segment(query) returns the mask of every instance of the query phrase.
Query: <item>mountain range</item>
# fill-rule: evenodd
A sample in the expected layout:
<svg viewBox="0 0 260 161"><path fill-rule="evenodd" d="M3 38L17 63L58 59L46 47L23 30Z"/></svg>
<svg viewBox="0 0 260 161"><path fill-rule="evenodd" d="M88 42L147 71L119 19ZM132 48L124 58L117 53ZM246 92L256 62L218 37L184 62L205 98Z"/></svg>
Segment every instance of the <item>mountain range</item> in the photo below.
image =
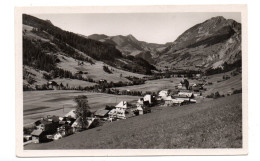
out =
<svg viewBox="0 0 260 161"><path fill-rule="evenodd" d="M110 44L115 45L118 50L122 52L122 54L127 55L135 56L136 57L140 57L144 59L153 64L155 63L153 59L157 57L157 53L163 49L165 49L167 45L165 44L148 43L144 41L140 41L136 39L133 35L130 34L126 36L119 35L115 36L109 36L102 34L93 34L88 36L87 37L87 38Z"/></svg>
<svg viewBox="0 0 260 161"><path fill-rule="evenodd" d="M210 69L223 68L225 63L231 65L240 61L241 61L241 24L233 20L218 16L207 20L192 27L187 30L176 39L175 41L164 44L147 43L147 42L137 40L133 35L121 36L123 35L109 36L102 34L95 34L87 36L87 38L114 45L125 55L131 55L136 57L140 57L148 61L158 67L173 69L186 69L205 70Z"/></svg>
<svg viewBox="0 0 260 161"><path fill-rule="evenodd" d="M50 20L43 20L29 15L23 14L23 57L24 73L26 73L24 77L25 82L31 82L28 77L28 73L31 73L30 77L35 77L36 82L44 82L43 75L50 74L52 79L62 78L57 73L63 72L68 72L74 75L79 72L88 73L82 75L83 78L96 80L105 78L99 75L105 76L108 80L114 81L118 80L127 81L122 75L128 76L143 77L144 74L150 74L157 69L178 70L199 70L203 71L214 70L230 70L234 66L241 66L241 24L233 20L222 17L214 17L196 25L188 29L174 41L163 44L150 43L138 40L131 34L125 36L121 35L113 36L109 36L102 34L82 35L63 30L61 28L54 26ZM103 72L102 66L108 66L113 72ZM53 69L57 74L53 76ZM85 63L82 65L78 62Z"/></svg>

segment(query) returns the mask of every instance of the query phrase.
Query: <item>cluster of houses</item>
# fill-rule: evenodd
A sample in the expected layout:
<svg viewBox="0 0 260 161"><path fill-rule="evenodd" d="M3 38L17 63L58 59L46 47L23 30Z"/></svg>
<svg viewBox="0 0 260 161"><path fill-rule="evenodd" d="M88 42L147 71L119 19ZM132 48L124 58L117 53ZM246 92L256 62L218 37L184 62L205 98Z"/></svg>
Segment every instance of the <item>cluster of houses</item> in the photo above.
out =
<svg viewBox="0 0 260 161"><path fill-rule="evenodd" d="M183 82L174 87L179 90L172 91L168 90L163 90L159 91L157 95L155 94L148 94L138 99L135 103L131 103L131 104L126 101L120 101L117 105L113 106L108 106L104 109L100 109L94 112L91 117L87 117L87 123L84 128L86 129L90 128L96 121L100 122L100 120L107 122L111 122L117 120L126 119L129 117L146 114L151 112L151 108L155 105L168 106L181 106L186 104L195 103L197 102L195 98L201 95L201 93L196 92L201 90L202 86L199 84L194 84L188 87L188 90ZM82 118L76 116L75 110L71 110L71 111L62 117L54 116L48 116L39 120L34 123L35 128L29 137L27 136L27 140L31 139L35 143L39 143L44 142L50 140L57 140L61 138L72 134L82 129L81 120Z"/></svg>
<svg viewBox="0 0 260 161"><path fill-rule="evenodd" d="M82 127L80 120L82 118L76 118L76 115L75 110L72 110L63 117L55 116L48 116L34 122L34 129L31 134L32 135L25 135L24 137L25 141L31 140L31 142L36 143L49 142L47 141L57 140L63 137L73 134L81 129ZM93 117L87 117L87 121L88 123L85 128L89 128L95 121L95 118Z"/></svg>

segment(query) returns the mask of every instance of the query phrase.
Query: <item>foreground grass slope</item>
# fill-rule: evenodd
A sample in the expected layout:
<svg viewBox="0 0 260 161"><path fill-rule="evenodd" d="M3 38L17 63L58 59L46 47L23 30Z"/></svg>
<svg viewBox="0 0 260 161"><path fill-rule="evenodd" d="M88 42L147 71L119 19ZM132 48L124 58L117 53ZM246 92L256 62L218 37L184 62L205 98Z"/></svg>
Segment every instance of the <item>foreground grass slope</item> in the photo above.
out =
<svg viewBox="0 0 260 161"><path fill-rule="evenodd" d="M67 137L57 141L41 144L32 144L25 146L25 149L103 149L142 148L194 148L242 148L242 94L237 94L231 96L210 101L199 104L196 104L179 107L155 107L152 113L104 125L104 126L92 129L73 135Z"/></svg>

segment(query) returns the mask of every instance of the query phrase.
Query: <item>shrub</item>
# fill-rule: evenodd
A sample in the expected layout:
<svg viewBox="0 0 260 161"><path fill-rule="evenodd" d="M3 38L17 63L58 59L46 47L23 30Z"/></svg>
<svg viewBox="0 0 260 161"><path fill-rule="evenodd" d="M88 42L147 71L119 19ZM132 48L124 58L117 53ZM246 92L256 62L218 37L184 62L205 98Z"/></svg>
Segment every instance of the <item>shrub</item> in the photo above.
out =
<svg viewBox="0 0 260 161"><path fill-rule="evenodd" d="M242 93L242 89L237 89L239 90L234 90L232 94Z"/></svg>
<svg viewBox="0 0 260 161"><path fill-rule="evenodd" d="M112 70L111 72L110 69L107 67L109 66L103 66L103 70L108 73L111 74L112 74Z"/></svg>
<svg viewBox="0 0 260 161"><path fill-rule="evenodd" d="M210 93L212 94L206 96L206 98L212 98L216 99L222 97L224 97L224 95L220 95L218 91L214 93Z"/></svg>

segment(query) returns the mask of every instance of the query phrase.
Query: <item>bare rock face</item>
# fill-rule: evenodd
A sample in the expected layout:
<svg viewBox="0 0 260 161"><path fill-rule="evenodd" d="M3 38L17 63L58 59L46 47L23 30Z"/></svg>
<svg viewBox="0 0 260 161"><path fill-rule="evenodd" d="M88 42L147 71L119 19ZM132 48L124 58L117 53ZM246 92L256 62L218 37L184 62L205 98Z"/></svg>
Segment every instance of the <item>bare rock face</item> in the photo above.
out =
<svg viewBox="0 0 260 161"><path fill-rule="evenodd" d="M241 24L233 20L227 19L223 17L214 17L202 23L196 25L187 30L181 35L171 44L165 49L161 53L157 61L157 65L166 65L173 68L183 68L192 69L201 68L205 69L222 67L224 63L232 64L237 61L241 60Z"/></svg>

